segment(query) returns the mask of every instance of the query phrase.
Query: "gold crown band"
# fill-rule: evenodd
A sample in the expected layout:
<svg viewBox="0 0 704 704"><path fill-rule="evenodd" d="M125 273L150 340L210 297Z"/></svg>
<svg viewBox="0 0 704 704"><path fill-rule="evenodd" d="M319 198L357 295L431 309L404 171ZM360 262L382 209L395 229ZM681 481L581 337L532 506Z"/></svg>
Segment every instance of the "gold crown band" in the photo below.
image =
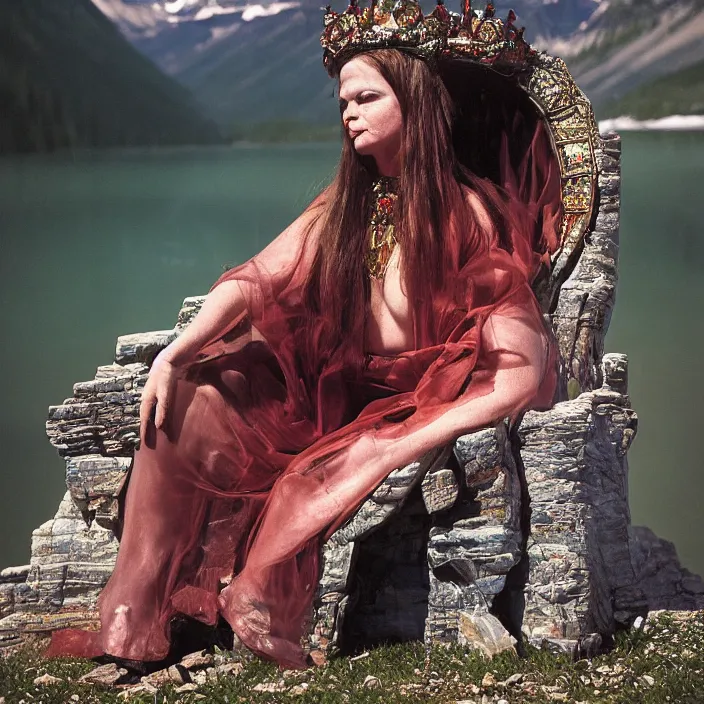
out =
<svg viewBox="0 0 704 704"><path fill-rule="evenodd" d="M323 62L329 73L334 74L337 62L353 53L382 48L398 48L430 59L463 58L498 68L519 68L527 66L537 54L523 38L524 29L515 27L516 14L511 10L505 22L496 17L494 5L489 2L483 12L472 11L471 0L462 0L462 14L449 12L441 0L429 15L424 16L417 0L372 0L371 6L363 9L358 6L358 0L351 0L345 12L337 13L326 7L321 44L324 50Z"/></svg>

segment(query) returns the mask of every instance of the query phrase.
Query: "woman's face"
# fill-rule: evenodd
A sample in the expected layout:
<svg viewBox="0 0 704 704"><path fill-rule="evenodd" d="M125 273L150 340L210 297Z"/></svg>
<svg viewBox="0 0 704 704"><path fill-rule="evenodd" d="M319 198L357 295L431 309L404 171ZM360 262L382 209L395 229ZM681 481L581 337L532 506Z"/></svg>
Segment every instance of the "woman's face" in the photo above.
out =
<svg viewBox="0 0 704 704"><path fill-rule="evenodd" d="M400 150L403 119L400 105L394 91L380 73L361 56L352 59L342 67L339 77L340 108L344 128L351 139L358 154L373 157L381 173L385 175L397 175L389 172L393 170Z"/></svg>

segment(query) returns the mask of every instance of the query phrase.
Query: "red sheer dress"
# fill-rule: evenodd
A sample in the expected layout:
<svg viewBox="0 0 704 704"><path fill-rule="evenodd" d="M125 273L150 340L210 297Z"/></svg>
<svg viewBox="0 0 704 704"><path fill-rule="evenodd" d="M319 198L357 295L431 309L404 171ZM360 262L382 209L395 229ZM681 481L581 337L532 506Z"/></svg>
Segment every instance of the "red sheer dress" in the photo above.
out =
<svg viewBox="0 0 704 704"><path fill-rule="evenodd" d="M125 501L124 526L115 569L99 600L102 630L94 632L67 630L55 632L48 654L92 657L105 653L132 660L157 661L169 654L171 619L180 613L213 625L222 614L249 648L287 667L305 666L302 644L318 580L321 542L346 520L390 472L464 433L517 414L525 408L550 405L555 387L555 351L529 282L542 256L554 248L555 191L534 186L520 207L504 197L505 220L513 222L509 247L492 246L484 254L447 272L453 294L416 304L432 316L434 327L416 326L413 349L390 356L368 354L362 369L350 370L336 357L302 339L302 289L310 262L303 253L285 278L277 274L277 260L297 246L282 235L260 256L224 274L212 288L233 279L246 283L248 312L204 347L178 380L167 425L159 431L152 424L135 457ZM537 218L543 223L537 235L531 230Z"/></svg>

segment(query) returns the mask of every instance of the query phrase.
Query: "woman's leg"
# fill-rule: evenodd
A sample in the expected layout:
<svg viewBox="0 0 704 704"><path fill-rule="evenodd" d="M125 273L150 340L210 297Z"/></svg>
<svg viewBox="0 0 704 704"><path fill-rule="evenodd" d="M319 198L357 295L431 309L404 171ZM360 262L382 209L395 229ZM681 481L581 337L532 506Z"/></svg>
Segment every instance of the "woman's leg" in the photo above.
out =
<svg viewBox="0 0 704 704"><path fill-rule="evenodd" d="M104 650L109 654L133 660L157 660L166 656L169 650L168 617L169 605L163 602L169 595L168 582L174 578L174 561L186 553L191 536L184 529L184 525L195 526L201 521L205 502L203 494L192 490L178 476L179 456L173 444L169 442L162 431L158 431L154 448L143 447L136 453L126 497L124 526L115 569L99 599Z"/></svg>
<svg viewBox="0 0 704 704"><path fill-rule="evenodd" d="M100 597L100 606L103 646L108 654L132 660L158 660L167 656L170 645L169 622L174 612L170 600L183 558L191 552L200 538L208 502L207 492L197 486L207 480L208 468L218 461L220 453L217 417L222 401L215 387L178 380L166 430L158 430L152 423L135 456L125 500L124 524L115 570Z"/></svg>
<svg viewBox="0 0 704 704"><path fill-rule="evenodd" d="M165 429L157 430L151 422L135 456L126 496L122 536L115 569L99 600L102 628L100 632L65 629L55 632L46 655L92 657L106 653L125 659L146 661L163 659L170 650L169 621L177 611L211 624L217 619L217 590L219 581L232 575L233 566L239 563L244 544L276 478L284 471L293 455L309 443L314 427L298 424L294 433L282 405L286 394L261 371L257 355L242 355L238 359L199 368L197 377L177 380ZM268 401L262 412L250 397L249 380L256 380L256 392Z"/></svg>
<svg viewBox="0 0 704 704"><path fill-rule="evenodd" d="M308 558L318 547L316 538L373 490L388 472L378 445L370 436L359 440L336 455L306 471L292 471L279 478L272 489L255 538L243 569L228 587L221 592L219 602L221 612L241 640L254 651L292 667L305 665L303 654L295 639L275 637L274 631L287 629L287 625L281 623L278 612L289 610L280 603L291 596L273 583L281 581L280 566L285 563L291 566L288 574L299 576L305 574L305 580L313 582L312 569L302 569L295 558L304 551ZM285 586L301 600L311 600L313 584L306 590L302 585L290 584ZM279 622L272 627L274 616L270 611L276 611Z"/></svg>

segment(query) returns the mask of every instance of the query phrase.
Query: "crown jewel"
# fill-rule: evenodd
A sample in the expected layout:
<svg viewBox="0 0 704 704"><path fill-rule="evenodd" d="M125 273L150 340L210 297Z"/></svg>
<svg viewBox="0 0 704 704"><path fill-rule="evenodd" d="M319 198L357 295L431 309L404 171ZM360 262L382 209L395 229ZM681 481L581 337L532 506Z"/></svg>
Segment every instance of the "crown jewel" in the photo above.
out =
<svg viewBox="0 0 704 704"><path fill-rule="evenodd" d="M328 71L333 74L336 60L353 53L378 48L394 48L406 50L428 58L463 57L481 63L498 67L519 67L527 65L536 53L523 38L524 29L515 27L516 14L511 9L506 20L496 18L494 5L489 2L483 12L472 10L471 0L462 0L462 14L447 11L443 0L437 0L438 4L430 14L424 16L417 0L371 0L371 7L359 8L357 0L351 0L348 8L342 13L333 12L328 4L325 10L324 29L320 39L324 52L323 62Z"/></svg>

